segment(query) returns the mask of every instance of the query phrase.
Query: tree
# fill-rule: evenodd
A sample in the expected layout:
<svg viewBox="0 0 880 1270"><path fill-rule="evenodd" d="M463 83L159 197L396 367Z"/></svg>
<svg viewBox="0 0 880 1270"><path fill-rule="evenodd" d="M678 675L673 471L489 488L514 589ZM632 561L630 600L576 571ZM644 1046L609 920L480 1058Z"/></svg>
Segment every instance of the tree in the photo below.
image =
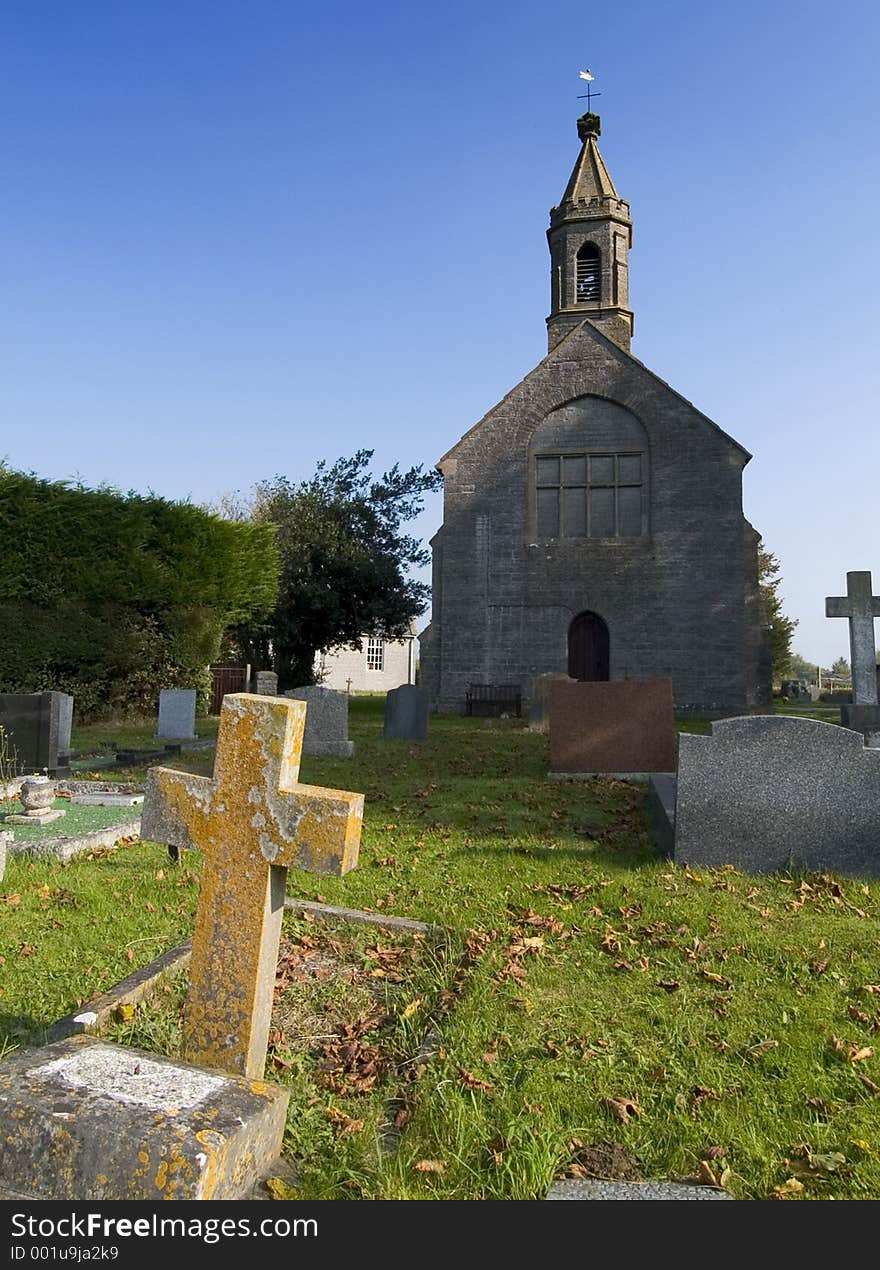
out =
<svg viewBox="0 0 880 1270"><path fill-rule="evenodd" d="M344 643L360 647L365 635L397 640L405 635L413 618L426 610L431 587L408 576L408 570L426 565L430 557L418 540L402 532L401 526L420 514L425 493L437 489L443 480L437 471L425 472L421 464L402 473L397 464L376 481L367 470L374 451L363 449L350 458L339 458L331 467L321 460L314 477L295 485L282 475L257 484L249 512L256 524L275 524L282 565L277 607L262 628L241 627L233 635L247 661L275 666L281 690L313 682L315 653Z"/></svg>
<svg viewBox="0 0 880 1270"><path fill-rule="evenodd" d="M810 683L815 683L818 663L814 662L809 662L802 656L795 652L790 655L786 674L793 679L803 679Z"/></svg>
<svg viewBox="0 0 880 1270"><path fill-rule="evenodd" d="M763 539L758 540L758 578L767 621L770 627L772 651L772 679L777 683L788 673L792 658L791 645L794 630L798 623L797 619L790 619L783 614L781 598L777 592L782 580L777 575L781 567L778 558L764 547Z"/></svg>
<svg viewBox="0 0 880 1270"><path fill-rule="evenodd" d="M251 622L273 608L277 597L280 560L272 526L229 522L185 502L46 480L0 465L0 537L4 544L0 584L0 692L69 691L75 698L78 717L154 711L160 688L178 686L209 688L208 666L217 654L223 633L232 623Z"/></svg>
<svg viewBox="0 0 880 1270"><path fill-rule="evenodd" d="M845 679L850 679L851 675L850 663L845 658L841 656L834 661L830 669L832 675Z"/></svg>

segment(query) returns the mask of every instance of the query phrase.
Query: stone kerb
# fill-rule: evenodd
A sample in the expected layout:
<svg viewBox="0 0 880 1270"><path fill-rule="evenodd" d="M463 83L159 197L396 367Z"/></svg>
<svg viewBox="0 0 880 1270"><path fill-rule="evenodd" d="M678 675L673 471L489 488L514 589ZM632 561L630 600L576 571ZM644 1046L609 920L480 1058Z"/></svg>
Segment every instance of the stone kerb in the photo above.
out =
<svg viewBox="0 0 880 1270"><path fill-rule="evenodd" d="M683 734L679 740L679 763L675 804L674 853L675 863L718 867L729 864L742 871L761 873L793 869L836 872L846 875L880 878L880 751L866 747L860 735L835 725L787 716L747 716L713 722L710 736Z"/></svg>

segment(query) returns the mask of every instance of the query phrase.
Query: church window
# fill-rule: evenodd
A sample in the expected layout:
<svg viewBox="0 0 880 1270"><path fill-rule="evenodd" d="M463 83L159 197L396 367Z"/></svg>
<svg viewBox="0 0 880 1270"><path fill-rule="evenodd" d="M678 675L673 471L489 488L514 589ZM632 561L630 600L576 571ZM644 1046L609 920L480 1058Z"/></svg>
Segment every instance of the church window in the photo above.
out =
<svg viewBox="0 0 880 1270"><path fill-rule="evenodd" d="M622 454L570 454L536 457L537 529L539 538L606 538L639 537L642 533L643 456L638 453Z"/></svg>
<svg viewBox="0 0 880 1270"><path fill-rule="evenodd" d="M601 299L601 264L599 251L595 244L589 242L584 244L577 253L576 262L576 303L597 302Z"/></svg>
<svg viewBox="0 0 880 1270"><path fill-rule="evenodd" d="M370 638L367 641L366 658L366 667L367 671L382 671L384 668L384 641L378 639Z"/></svg>

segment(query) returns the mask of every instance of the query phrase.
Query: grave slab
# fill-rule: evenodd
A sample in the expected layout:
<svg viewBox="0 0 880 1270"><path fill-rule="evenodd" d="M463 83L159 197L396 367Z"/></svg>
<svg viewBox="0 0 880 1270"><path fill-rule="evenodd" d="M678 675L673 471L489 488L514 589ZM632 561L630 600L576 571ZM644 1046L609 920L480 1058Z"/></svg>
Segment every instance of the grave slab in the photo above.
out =
<svg viewBox="0 0 880 1270"><path fill-rule="evenodd" d="M0 1189L38 1200L229 1200L244 1197L280 1154L289 1095L287 1091L266 1083L214 1072L86 1036L77 1036L15 1055L0 1064L0 1095L3 1101L4 1132L0 1137Z"/></svg>
<svg viewBox="0 0 880 1270"><path fill-rule="evenodd" d="M666 1181L627 1182L584 1179L567 1179L554 1182L544 1199L551 1200L612 1200L625 1201L670 1200L694 1201L707 1200L730 1200L734 1198L724 1191L708 1186L692 1185L685 1183Z"/></svg>

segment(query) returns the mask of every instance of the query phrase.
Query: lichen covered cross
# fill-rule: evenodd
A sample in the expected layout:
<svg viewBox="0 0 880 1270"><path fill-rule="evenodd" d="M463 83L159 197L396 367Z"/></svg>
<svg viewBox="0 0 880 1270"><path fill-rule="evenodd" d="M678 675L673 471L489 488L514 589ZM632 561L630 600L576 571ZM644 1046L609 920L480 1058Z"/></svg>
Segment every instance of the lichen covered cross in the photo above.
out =
<svg viewBox="0 0 880 1270"><path fill-rule="evenodd" d="M204 857L190 968L190 984L183 1015L183 1052L187 1061L259 1079L263 1077L288 867L323 873L345 873L357 864L364 798L359 794L297 783L306 712L304 702L240 693L223 698L213 779L157 767L148 772L141 824L141 839L202 850Z"/></svg>

